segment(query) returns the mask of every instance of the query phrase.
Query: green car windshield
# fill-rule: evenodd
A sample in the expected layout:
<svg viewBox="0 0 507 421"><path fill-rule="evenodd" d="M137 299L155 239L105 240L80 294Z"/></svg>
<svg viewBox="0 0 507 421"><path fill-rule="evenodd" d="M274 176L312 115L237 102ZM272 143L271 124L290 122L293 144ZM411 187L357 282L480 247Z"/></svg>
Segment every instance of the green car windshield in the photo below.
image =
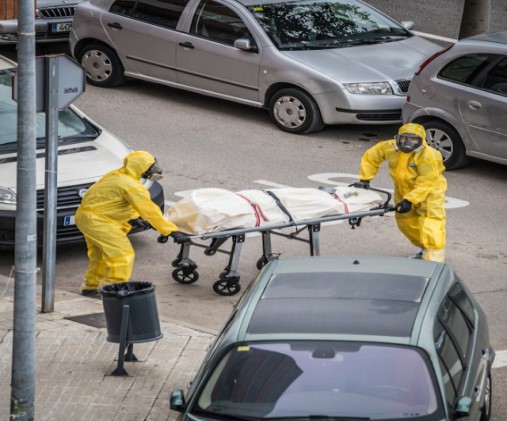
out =
<svg viewBox="0 0 507 421"><path fill-rule="evenodd" d="M17 151L17 142L18 138L17 133L17 102L12 99L12 90L13 76L14 72L11 70L0 71L0 153L8 153ZM58 134L59 144L66 143L74 143L97 138L100 132L90 123L82 118L70 108L58 112L58 124L57 128ZM36 143L37 148L44 148L46 139L46 113L42 112L37 112L35 118L35 129Z"/></svg>
<svg viewBox="0 0 507 421"><path fill-rule="evenodd" d="M314 417L357 417L361 419L418 420L430 420L446 418L436 391L438 387L429 368L430 364L425 353L414 347L377 344L323 341L292 341L290 342L248 343L236 345L228 350L215 367L198 393L196 406L190 411L199 415L239 419L305 418Z"/></svg>
<svg viewBox="0 0 507 421"><path fill-rule="evenodd" d="M298 1L292 2L256 4L248 7L251 12L274 43L281 50L316 49L345 47L355 45L396 41L412 35L401 26L378 12L374 9L353 0L315 0L313 1Z"/></svg>

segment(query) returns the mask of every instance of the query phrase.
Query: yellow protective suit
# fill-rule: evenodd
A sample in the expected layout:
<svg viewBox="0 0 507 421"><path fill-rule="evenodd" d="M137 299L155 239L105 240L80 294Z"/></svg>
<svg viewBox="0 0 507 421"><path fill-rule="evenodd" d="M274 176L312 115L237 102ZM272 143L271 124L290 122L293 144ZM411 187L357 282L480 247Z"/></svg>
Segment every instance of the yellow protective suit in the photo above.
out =
<svg viewBox="0 0 507 421"><path fill-rule="evenodd" d="M408 153L399 150L395 139L379 142L364 153L361 164L359 180L373 180L384 160L388 161L389 171L394 183L394 203L396 204L405 199L412 203L412 210L405 214L396 213L396 221L399 229L413 245L424 250L423 259L427 260L444 261L444 252L446 240L446 233L445 192L447 188L446 180L443 175L445 169L441 154L435 149L427 145L424 127L418 124L410 123L402 126L398 133L410 133L422 137L422 146L415 151Z"/></svg>
<svg viewBox="0 0 507 421"><path fill-rule="evenodd" d="M164 218L160 208L152 201L148 190L140 181L141 176L156 160L149 152L137 151L125 156L123 167L107 173L87 191L75 216L77 226L83 234L88 248L89 266L85 276L85 282L81 289L86 290L95 290L103 284L115 282L125 282L130 279L134 262L135 252L127 236L132 226L127 222L139 216L150 223L152 227L165 236L179 230L177 226Z"/></svg>

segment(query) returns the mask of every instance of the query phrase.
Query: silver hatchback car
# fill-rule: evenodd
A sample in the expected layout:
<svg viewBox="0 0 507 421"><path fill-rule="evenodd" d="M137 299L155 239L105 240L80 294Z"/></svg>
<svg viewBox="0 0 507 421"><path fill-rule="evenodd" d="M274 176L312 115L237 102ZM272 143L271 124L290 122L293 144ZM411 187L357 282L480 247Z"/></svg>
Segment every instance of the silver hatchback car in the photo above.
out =
<svg viewBox="0 0 507 421"><path fill-rule="evenodd" d="M268 109L275 124L283 130L293 133L310 133L322 129L325 124L365 124L396 123L401 121L401 110L411 78L420 64L441 47L409 32L412 22L400 24L360 0L157 0L88 0L78 7L70 40L72 54L85 68L88 82L98 86L115 86L132 77L258 107Z"/></svg>
<svg viewBox="0 0 507 421"><path fill-rule="evenodd" d="M507 31L480 35L461 40L427 60L416 73L410 85L407 100L403 108L403 122L420 122L426 129L428 143L441 152L447 169L455 169L465 166L473 157L507 165Z"/></svg>

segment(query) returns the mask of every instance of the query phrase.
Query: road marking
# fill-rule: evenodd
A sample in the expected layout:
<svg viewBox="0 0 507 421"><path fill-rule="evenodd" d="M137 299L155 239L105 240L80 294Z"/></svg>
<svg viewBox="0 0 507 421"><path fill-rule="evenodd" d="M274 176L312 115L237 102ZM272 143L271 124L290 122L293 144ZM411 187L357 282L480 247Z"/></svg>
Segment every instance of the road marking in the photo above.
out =
<svg viewBox="0 0 507 421"><path fill-rule="evenodd" d="M458 41L457 39L449 38L427 33L416 31L410 31L417 35L421 36L425 38L433 39L446 42L455 43Z"/></svg>
<svg viewBox="0 0 507 421"><path fill-rule="evenodd" d="M501 350L499 351L495 351L495 359L492 368L497 368L506 367L507 365L507 350Z"/></svg>

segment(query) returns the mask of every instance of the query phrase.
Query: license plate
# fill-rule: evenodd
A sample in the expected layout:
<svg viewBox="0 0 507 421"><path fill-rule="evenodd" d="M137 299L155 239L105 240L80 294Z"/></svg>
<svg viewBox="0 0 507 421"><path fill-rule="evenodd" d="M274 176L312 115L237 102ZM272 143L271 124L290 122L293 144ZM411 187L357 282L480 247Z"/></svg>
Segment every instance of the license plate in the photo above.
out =
<svg viewBox="0 0 507 421"><path fill-rule="evenodd" d="M49 31L50 33L54 33L69 32L72 28L72 21L67 21L69 22L65 22L55 23L49 24Z"/></svg>
<svg viewBox="0 0 507 421"><path fill-rule="evenodd" d="M66 216L64 217L64 221L63 225L66 226L76 225L75 224L75 219L74 215L70 215L72 216Z"/></svg>

